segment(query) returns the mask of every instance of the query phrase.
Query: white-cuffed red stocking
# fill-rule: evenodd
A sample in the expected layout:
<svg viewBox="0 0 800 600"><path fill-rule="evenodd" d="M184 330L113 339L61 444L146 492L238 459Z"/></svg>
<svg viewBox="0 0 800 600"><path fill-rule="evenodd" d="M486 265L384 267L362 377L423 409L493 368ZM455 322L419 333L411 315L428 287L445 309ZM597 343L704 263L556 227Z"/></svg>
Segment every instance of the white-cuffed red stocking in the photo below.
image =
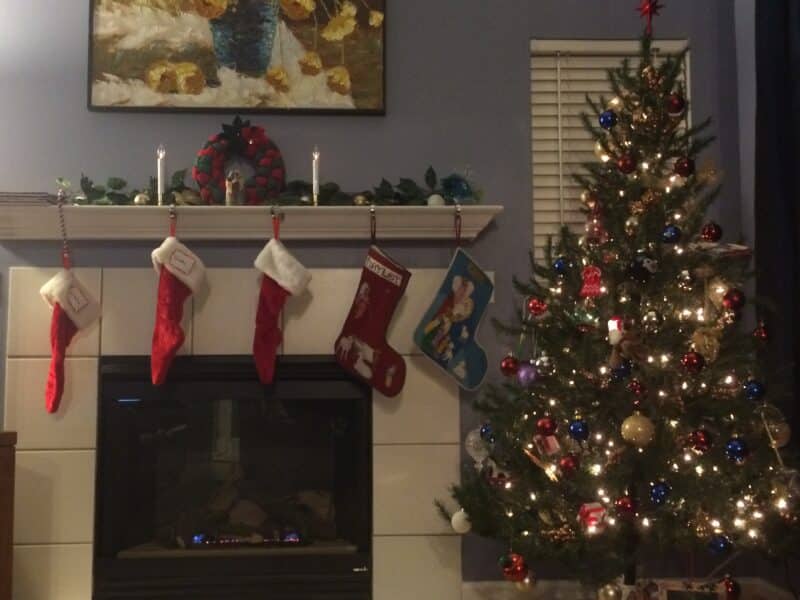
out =
<svg viewBox="0 0 800 600"><path fill-rule="evenodd" d="M197 292L205 277L205 267L198 257L174 237L170 236L152 254L153 265L159 277L154 333L152 340L151 363L151 378L154 385L164 384L173 359L184 342L185 335L181 325L184 303L193 294Z"/></svg>
<svg viewBox="0 0 800 600"><path fill-rule="evenodd" d="M51 349L51 361L45 391L45 406L48 413L54 413L58 410L63 393L65 381L64 364L67 348L78 331L86 328L100 316L100 305L80 282L71 270L63 269L40 289L40 294L52 308L50 337Z"/></svg>
<svg viewBox="0 0 800 600"><path fill-rule="evenodd" d="M272 383L274 376L276 351L282 341L282 334L279 324L280 314L289 295L297 296L303 293L311 279L311 274L285 247L278 239L271 239L255 260L255 266L262 274L253 343L253 354L260 381L265 384Z"/></svg>

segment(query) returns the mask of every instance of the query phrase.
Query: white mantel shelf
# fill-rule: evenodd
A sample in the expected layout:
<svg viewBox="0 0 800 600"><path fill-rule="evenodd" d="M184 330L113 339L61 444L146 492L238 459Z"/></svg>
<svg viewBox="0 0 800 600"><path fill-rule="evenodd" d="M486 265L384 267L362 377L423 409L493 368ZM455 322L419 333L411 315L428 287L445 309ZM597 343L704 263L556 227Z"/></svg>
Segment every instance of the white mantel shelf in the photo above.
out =
<svg viewBox="0 0 800 600"><path fill-rule="evenodd" d="M66 206L65 217L69 238L75 240L161 240L168 232L168 208L153 206ZM179 238L187 240L261 240L272 236L270 206L265 206L178 206L177 234ZM280 207L285 216L281 229L281 238L304 240L339 240L370 239L370 207L343 206L319 207ZM377 206L376 211L378 240L429 240L454 238L455 208L451 206L439 207L399 207ZM57 208L51 205L0 205L0 240L51 240L60 238ZM462 238L467 241L476 238L504 208L498 205L462 206Z"/></svg>

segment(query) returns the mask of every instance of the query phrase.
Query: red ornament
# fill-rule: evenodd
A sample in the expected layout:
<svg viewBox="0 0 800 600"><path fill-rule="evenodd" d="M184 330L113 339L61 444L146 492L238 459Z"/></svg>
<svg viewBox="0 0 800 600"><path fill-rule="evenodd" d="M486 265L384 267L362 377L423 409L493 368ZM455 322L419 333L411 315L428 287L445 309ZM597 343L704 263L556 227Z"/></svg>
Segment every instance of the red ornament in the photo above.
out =
<svg viewBox="0 0 800 600"><path fill-rule="evenodd" d="M518 372L519 366L519 361L512 355L510 354L502 359L500 367L503 374L508 377L514 376Z"/></svg>
<svg viewBox="0 0 800 600"><path fill-rule="evenodd" d="M693 160L687 157L683 157L676 160L674 164L674 172L679 175L683 177L689 177L694 173L695 169L695 164Z"/></svg>
<svg viewBox="0 0 800 600"><path fill-rule="evenodd" d="M536 425L537 432L541 435L546 437L554 435L557 429L557 422L550 416L540 418L537 422Z"/></svg>
<svg viewBox="0 0 800 600"><path fill-rule="evenodd" d="M739 600L741 597L741 587L738 582L733 579L730 575L726 575L721 582L725 591L725 600Z"/></svg>
<svg viewBox="0 0 800 600"><path fill-rule="evenodd" d="M505 579L512 582L521 582L525 580L529 573L529 568L525 560L521 555L514 553L510 553L506 556L503 556L500 561L500 565Z"/></svg>
<svg viewBox="0 0 800 600"><path fill-rule="evenodd" d="M568 477L574 475L578 468L580 463L578 456L570 453L564 456L560 459L558 464L560 470L563 475Z"/></svg>
<svg viewBox="0 0 800 600"><path fill-rule="evenodd" d="M527 307L528 311L531 316L536 317L543 315L548 309L547 303L543 300L532 295L527 302Z"/></svg>
<svg viewBox="0 0 800 600"><path fill-rule="evenodd" d="M760 341L767 341L769 337L767 328L764 321L759 321L758 326L754 329L753 334L754 338Z"/></svg>
<svg viewBox="0 0 800 600"><path fill-rule="evenodd" d="M592 532L596 533L605 529L607 512L606 508L600 503L594 502L582 504L579 510L578 517L579 522L586 528Z"/></svg>
<svg viewBox="0 0 800 600"><path fill-rule="evenodd" d="M631 497L626 495L617 499L614 504L616 511L619 517L628 519L634 517L636 510L636 503Z"/></svg>
<svg viewBox="0 0 800 600"><path fill-rule="evenodd" d="M689 351L681 357L680 363L686 371L692 374L697 374L705 367L705 360L702 355L695 351Z"/></svg>
<svg viewBox="0 0 800 600"><path fill-rule="evenodd" d="M695 453L702 454L709 450L712 444L713 439L710 433L704 429L699 429L691 432L687 439L688 445Z"/></svg>
<svg viewBox="0 0 800 600"><path fill-rule="evenodd" d="M723 231L720 225L714 222L709 222L704 225L701 231L701 239L706 242L710 242L714 243L719 241L722 237Z"/></svg>
<svg viewBox="0 0 800 600"><path fill-rule="evenodd" d="M660 14L660 9L664 7L657 0L642 0L638 9L641 17L647 19L647 22L645 32L647 36L652 36L653 31L652 22L654 17Z"/></svg>
<svg viewBox="0 0 800 600"><path fill-rule="evenodd" d="M669 116L675 118L680 117L684 113L686 106L686 101L679 93L673 93L668 98L666 102L666 108Z"/></svg>
<svg viewBox="0 0 800 600"><path fill-rule="evenodd" d="M632 173L636 170L637 166L637 162L633 155L629 154L624 154L619 158L617 162L617 166L620 172L627 175Z"/></svg>
<svg viewBox="0 0 800 600"><path fill-rule="evenodd" d="M582 286L579 292L579 296L582 298L594 298L599 297L602 293L602 272L599 267L592 265L588 265L582 271Z"/></svg>
<svg viewBox="0 0 800 600"><path fill-rule="evenodd" d="M724 295L722 300L723 306L729 310L738 311L743 307L746 301L745 294L740 289L734 288L730 288Z"/></svg>

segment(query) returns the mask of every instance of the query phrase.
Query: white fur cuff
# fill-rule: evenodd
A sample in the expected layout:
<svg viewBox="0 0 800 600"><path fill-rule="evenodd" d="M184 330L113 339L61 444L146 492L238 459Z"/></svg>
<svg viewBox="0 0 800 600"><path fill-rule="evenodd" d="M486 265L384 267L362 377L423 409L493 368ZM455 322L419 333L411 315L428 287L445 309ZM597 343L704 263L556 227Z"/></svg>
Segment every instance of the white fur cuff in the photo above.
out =
<svg viewBox="0 0 800 600"><path fill-rule="evenodd" d="M89 326L100 316L101 308L99 303L80 282L70 270L62 269L40 289L40 294L51 307L58 303L79 331Z"/></svg>
<svg viewBox="0 0 800 600"><path fill-rule="evenodd" d="M271 278L283 288L295 296L300 295L307 287L312 278L311 274L286 248L279 240L271 239L257 257L254 263L255 267L267 276Z"/></svg>
<svg viewBox="0 0 800 600"><path fill-rule="evenodd" d="M205 268L200 258L174 237L170 236L163 242L161 246L152 252L152 259L155 270L160 273L161 266L165 268L188 287L193 293L197 292L204 280Z"/></svg>

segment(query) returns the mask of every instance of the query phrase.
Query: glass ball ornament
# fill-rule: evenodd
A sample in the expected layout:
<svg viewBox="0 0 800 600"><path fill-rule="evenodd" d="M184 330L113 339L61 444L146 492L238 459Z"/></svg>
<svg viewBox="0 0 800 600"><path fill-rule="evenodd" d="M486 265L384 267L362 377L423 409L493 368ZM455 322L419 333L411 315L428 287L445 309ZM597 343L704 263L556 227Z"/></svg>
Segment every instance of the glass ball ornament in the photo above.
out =
<svg viewBox="0 0 800 600"><path fill-rule="evenodd" d="M525 560L521 555L512 552L501 557L499 563L504 577L507 581L516 582L522 582L529 574L529 569Z"/></svg>
<svg viewBox="0 0 800 600"><path fill-rule="evenodd" d="M680 240L682 236L682 231L677 225L671 224L666 226L662 232L661 238L664 243L669 244L677 244Z"/></svg>
<svg viewBox="0 0 800 600"><path fill-rule="evenodd" d="M487 422L480 426L479 432L480 438L484 441L490 443L495 443L496 440L492 425Z"/></svg>
<svg viewBox="0 0 800 600"><path fill-rule="evenodd" d="M789 424L784 421L776 421L774 422L769 422L767 426L771 437L770 444L772 447L778 449L786 447L789 443L791 439L791 428Z"/></svg>
<svg viewBox="0 0 800 600"><path fill-rule="evenodd" d="M635 515L637 508L635 500L631 497L626 495L617 499L614 503L617 515L621 518L630 519Z"/></svg>
<svg viewBox="0 0 800 600"><path fill-rule="evenodd" d="M656 273L658 269L658 262L651 255L645 252L638 252L634 257L628 267L627 272L629 278L639 283L644 284L650 281L652 275Z"/></svg>
<svg viewBox="0 0 800 600"><path fill-rule="evenodd" d="M627 378L631 375L632 371L632 362L626 359L622 361L620 365L611 369L611 379L614 381L621 381Z"/></svg>
<svg viewBox="0 0 800 600"><path fill-rule="evenodd" d="M761 382L754 379L749 379L743 386L745 397L749 400L754 401L758 401L762 399L766 393L766 386Z"/></svg>
<svg viewBox="0 0 800 600"><path fill-rule="evenodd" d="M594 154L601 162L606 163L611 160L611 156L608 151L599 140L594 143Z"/></svg>
<svg viewBox="0 0 800 600"><path fill-rule="evenodd" d="M632 237L636 235L638 231L639 227L639 220L638 216L633 215L626 219L624 226L624 231L627 236Z"/></svg>
<svg viewBox="0 0 800 600"><path fill-rule="evenodd" d="M723 233L722 227L714 221L707 223L702 227L700 236L703 241L711 243L719 242L722 237Z"/></svg>
<svg viewBox="0 0 800 600"><path fill-rule="evenodd" d="M562 256L555 259L552 265L553 270L556 274L561 276L566 275L569 269L569 262L567 258Z"/></svg>
<svg viewBox="0 0 800 600"><path fill-rule="evenodd" d="M695 165L694 161L690 158L686 157L681 157L675 161L673 168L674 172L678 175L685 178L691 176L695 171Z"/></svg>
<svg viewBox="0 0 800 600"><path fill-rule="evenodd" d="M546 437L554 435L557 430L557 423L555 419L549 416L545 416L537 420L536 425L536 430L538 434Z"/></svg>
<svg viewBox="0 0 800 600"><path fill-rule="evenodd" d="M653 484L650 489L650 499L653 504L657 506L663 506L671 493L671 486L667 483L663 481L660 481Z"/></svg>
<svg viewBox="0 0 800 600"><path fill-rule="evenodd" d="M705 367L705 359L701 354L695 351L690 351L681 356L680 363L686 372L692 374L697 374Z"/></svg>
<svg viewBox="0 0 800 600"><path fill-rule="evenodd" d="M598 118L599 124L603 129L610 130L618 123L618 119L617 115L614 111L610 110L606 110L600 114Z"/></svg>
<svg viewBox="0 0 800 600"><path fill-rule="evenodd" d="M732 546L731 540L726 535L714 535L709 541L707 545L710 552L715 555L720 555L725 554L731 550Z"/></svg>
<svg viewBox="0 0 800 600"><path fill-rule="evenodd" d="M746 299L744 292L737 288L729 288L722 298L722 303L725 308L729 310L738 311L744 306Z"/></svg>
<svg viewBox="0 0 800 600"><path fill-rule="evenodd" d="M588 423L584 420L580 418L577 418L569 423L569 434L572 439L579 442L585 441L589 438L590 430Z"/></svg>
<svg viewBox="0 0 800 600"><path fill-rule="evenodd" d="M743 463L749 454L749 447L745 440L739 437L733 437L725 444L725 453L728 459L737 463Z"/></svg>
<svg viewBox="0 0 800 600"><path fill-rule="evenodd" d="M464 446L465 452L478 464L482 463L490 454L490 450L486 440L483 437L481 433L481 429L473 429L465 436ZM490 433L489 437L492 437Z"/></svg>
<svg viewBox="0 0 800 600"><path fill-rule="evenodd" d="M510 354L503 358L500 365L500 369L503 374L507 377L511 377L516 375L518 371L519 367L519 362L517 358Z"/></svg>
<svg viewBox="0 0 800 600"><path fill-rule="evenodd" d="M151 204L151 200L148 194L143 191L135 196L134 200L134 204L139 206Z"/></svg>
<svg viewBox="0 0 800 600"><path fill-rule="evenodd" d="M647 447L653 439L655 434L655 426L651 420L637 411L623 421L621 428L621 434L623 439L627 442L639 448Z"/></svg>
<svg viewBox="0 0 800 600"><path fill-rule="evenodd" d="M543 300L534 296L532 296L527 299L526 306L529 314L533 317L538 317L546 313L548 309L547 303Z"/></svg>
<svg viewBox="0 0 800 600"><path fill-rule="evenodd" d="M627 175L632 173L636 170L637 166L637 161L635 157L630 153L626 153L621 156L617 161L617 167L620 172Z"/></svg>
<svg viewBox="0 0 800 600"><path fill-rule="evenodd" d="M688 435L687 440L688 445L691 450L698 454L702 454L708 451L711 447L713 440L712 434L704 429L698 429L693 431Z"/></svg>
<svg viewBox="0 0 800 600"><path fill-rule="evenodd" d="M561 474L566 477L570 477L576 473L579 467L580 463L579 457L577 455L570 453L560 458L558 465Z"/></svg>
<svg viewBox="0 0 800 600"><path fill-rule="evenodd" d="M462 508L452 515L451 520L451 526L456 533L463 535L469 532L472 526L468 515L465 510Z"/></svg>
<svg viewBox="0 0 800 600"><path fill-rule="evenodd" d="M678 118L683 114L686 108L686 100L680 93L671 93L666 100L666 109L669 116L673 118Z"/></svg>
<svg viewBox="0 0 800 600"><path fill-rule="evenodd" d="M600 198L597 193L593 190L584 190L581 194L580 199L582 204L593 213L600 209Z"/></svg>
<svg viewBox="0 0 800 600"><path fill-rule="evenodd" d="M615 583L610 583L601 587L598 591L597 596L598 600L623 600L623 592L620 586Z"/></svg>
<svg viewBox="0 0 800 600"><path fill-rule="evenodd" d="M742 591L740 584L729 575L726 575L721 582L725 593L725 600L740 600Z"/></svg>
<svg viewBox="0 0 800 600"><path fill-rule="evenodd" d="M535 382L538 376L538 371L533 360L520 364L516 375L519 385L525 388L532 386Z"/></svg>
<svg viewBox="0 0 800 600"><path fill-rule="evenodd" d="M629 382L626 389L639 399L647 394L647 389L645 385L638 379L634 379Z"/></svg>

